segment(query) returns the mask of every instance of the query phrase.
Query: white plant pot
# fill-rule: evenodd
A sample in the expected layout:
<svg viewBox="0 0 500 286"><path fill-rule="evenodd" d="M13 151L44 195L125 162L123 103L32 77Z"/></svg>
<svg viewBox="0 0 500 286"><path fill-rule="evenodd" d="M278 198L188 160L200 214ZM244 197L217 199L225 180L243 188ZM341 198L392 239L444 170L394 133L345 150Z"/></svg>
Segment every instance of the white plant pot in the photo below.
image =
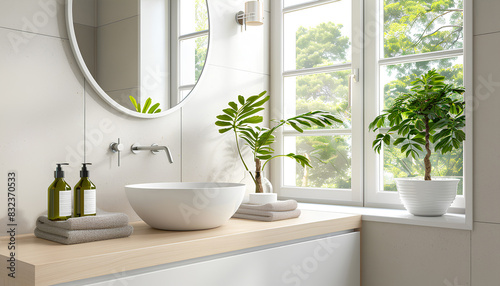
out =
<svg viewBox="0 0 500 286"><path fill-rule="evenodd" d="M277 194L275 193L252 193L250 194L249 195L249 199L248 203L251 204L261 205L269 203L273 203L277 201Z"/></svg>
<svg viewBox="0 0 500 286"><path fill-rule="evenodd" d="M418 216L440 216L446 213L448 209L453 202L456 196L459 179L435 178L429 181L415 178L398 178L395 179L398 192L401 200L406 209L412 214Z"/></svg>

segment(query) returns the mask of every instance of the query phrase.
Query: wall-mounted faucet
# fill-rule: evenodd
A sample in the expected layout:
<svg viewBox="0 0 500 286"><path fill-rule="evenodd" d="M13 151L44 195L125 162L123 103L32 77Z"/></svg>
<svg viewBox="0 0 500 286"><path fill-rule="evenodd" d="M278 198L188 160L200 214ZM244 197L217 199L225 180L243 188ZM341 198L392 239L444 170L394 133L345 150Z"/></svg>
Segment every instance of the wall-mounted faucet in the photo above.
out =
<svg viewBox="0 0 500 286"><path fill-rule="evenodd" d="M114 142L109 145L110 149L113 153L118 153L118 168L120 165L120 157L121 152L123 149L123 145L124 144L120 143L120 139L119 137L117 142Z"/></svg>
<svg viewBox="0 0 500 286"><path fill-rule="evenodd" d="M173 159L170 151L168 147L166 146L160 146L156 144L152 144L151 146L140 146L140 144L138 143L136 143L131 146L131 151L135 154L139 152L140 151L146 151L144 150L150 151L154 154L156 155L157 153L164 150L170 163L173 163Z"/></svg>

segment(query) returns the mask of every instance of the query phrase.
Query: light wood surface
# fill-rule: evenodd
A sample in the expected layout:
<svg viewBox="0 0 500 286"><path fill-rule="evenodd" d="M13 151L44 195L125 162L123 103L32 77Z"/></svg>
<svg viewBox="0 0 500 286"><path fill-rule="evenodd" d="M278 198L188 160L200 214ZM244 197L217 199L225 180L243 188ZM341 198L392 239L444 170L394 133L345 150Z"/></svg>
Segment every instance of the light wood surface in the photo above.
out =
<svg viewBox="0 0 500 286"><path fill-rule="evenodd" d="M7 247L8 237L0 237L0 285L49 285L109 274L195 258L248 248L298 239L345 230L361 228L361 215L356 215L311 211L303 211L299 218L273 222L262 222L239 219L232 219L226 224L215 229L196 231L165 231L153 229L142 222L130 223L134 228L134 233L131 237L71 245L63 245L53 242L37 238L33 234L16 236L16 279L7 277L7 264L6 259L10 256Z"/></svg>

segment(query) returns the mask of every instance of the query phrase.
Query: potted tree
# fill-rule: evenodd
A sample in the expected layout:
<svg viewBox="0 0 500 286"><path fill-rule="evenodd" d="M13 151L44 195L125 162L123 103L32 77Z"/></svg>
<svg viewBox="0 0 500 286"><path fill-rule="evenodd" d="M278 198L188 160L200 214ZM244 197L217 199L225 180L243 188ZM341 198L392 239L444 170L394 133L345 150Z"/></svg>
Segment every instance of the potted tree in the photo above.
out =
<svg viewBox="0 0 500 286"><path fill-rule="evenodd" d="M300 133L304 132L302 128L316 126L323 127L332 125L335 122L342 123L342 121L328 112L319 110L312 111L305 113L283 120L272 120L271 128L262 127L257 125L263 122L263 117L257 114L265 109L263 106L271 97L266 96L266 90L261 93L247 98L239 95L237 102L228 102L229 108L223 109L223 114L217 116L217 120L215 124L220 127L219 133L233 132L239 157L247 173L251 178L255 187L255 197L252 193L250 197L251 202L265 202L268 198L260 199L261 196L268 196L275 200L276 194L272 194L272 187L269 182L264 176L264 168L270 160L280 157L287 157L293 159L303 167L312 167L308 158L302 155L292 153L275 155L274 150L271 146L275 141L275 137L274 132L284 125L289 125ZM251 171L241 152L240 140L249 147L252 153L255 166L255 172Z"/></svg>
<svg viewBox="0 0 500 286"><path fill-rule="evenodd" d="M412 214L422 216L440 216L446 213L449 207L456 197L459 179L431 178L432 168L430 158L433 150L444 154L460 147L466 136L463 130L465 126L465 102L462 96L464 88L444 83L445 77L439 74L434 70L430 70L412 83L413 86L408 93L403 93L396 97L392 105L370 123L369 130L374 132L384 127L391 127L388 131L377 134L372 146L375 151L380 153L383 144L397 146L404 155L417 160L421 154L425 153L424 161L425 173L423 180L418 178L396 178L396 186L402 202L406 209Z"/></svg>

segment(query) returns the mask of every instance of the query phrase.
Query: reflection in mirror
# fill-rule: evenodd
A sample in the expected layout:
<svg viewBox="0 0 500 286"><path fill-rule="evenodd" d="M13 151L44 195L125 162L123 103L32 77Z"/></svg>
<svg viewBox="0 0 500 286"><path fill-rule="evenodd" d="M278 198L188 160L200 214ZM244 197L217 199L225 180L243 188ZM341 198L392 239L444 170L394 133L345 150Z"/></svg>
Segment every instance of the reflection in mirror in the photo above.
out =
<svg viewBox="0 0 500 286"><path fill-rule="evenodd" d="M113 106L131 114L128 110L143 113L159 113L177 105L191 92L202 73L208 49L209 31L207 4L204 0L73 0L73 26L77 44L85 66L96 83L105 94L99 94ZM88 80L92 85L94 80Z"/></svg>

